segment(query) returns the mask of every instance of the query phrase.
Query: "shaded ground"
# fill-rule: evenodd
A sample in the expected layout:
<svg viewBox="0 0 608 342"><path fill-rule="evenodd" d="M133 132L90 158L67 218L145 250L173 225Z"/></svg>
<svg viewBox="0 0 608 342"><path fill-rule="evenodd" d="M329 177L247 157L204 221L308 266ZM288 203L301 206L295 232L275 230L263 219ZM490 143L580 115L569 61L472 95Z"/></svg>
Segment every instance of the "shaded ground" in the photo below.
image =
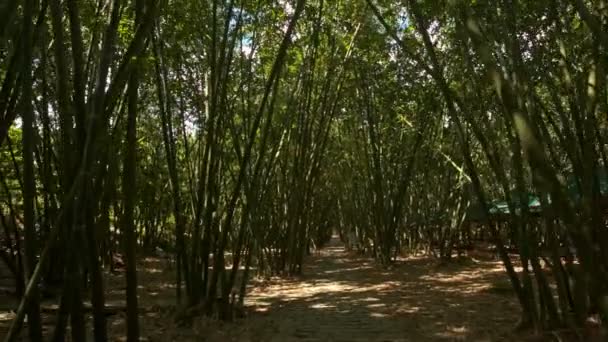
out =
<svg viewBox="0 0 608 342"><path fill-rule="evenodd" d="M332 245L308 261L303 278L286 281L277 280L265 287L256 287L249 296L249 304L273 323L274 334L267 335L270 341L448 341L456 340L483 341L505 339L516 323L519 308L511 293L493 293L494 284L507 281L499 262L473 260L466 263L437 267L435 261L427 258L402 260L389 270L378 267L371 259L350 255L334 240Z"/></svg>
<svg viewBox="0 0 608 342"><path fill-rule="evenodd" d="M509 336L517 320L519 308L507 285L505 291L496 291L496 284L506 284L507 280L499 261L469 259L465 262L441 266L430 258L413 258L402 260L390 269L381 268L370 259L346 253L337 240L332 240L330 246L310 257L306 264L302 278L259 280L253 282L246 304L249 310L247 318L234 324L224 324L204 318L197 319L191 327L178 327L173 321L175 296L173 271L164 260L146 259L141 263L139 298L142 309L141 316L142 334L147 341L385 341L481 341L518 340ZM124 306L124 279L121 274L107 276L108 305L112 307ZM124 313L119 309L109 319L109 332L115 342L124 339ZM9 322L10 313L0 311L0 337L6 333L1 329ZM53 324L53 318L48 314L46 319L49 326Z"/></svg>

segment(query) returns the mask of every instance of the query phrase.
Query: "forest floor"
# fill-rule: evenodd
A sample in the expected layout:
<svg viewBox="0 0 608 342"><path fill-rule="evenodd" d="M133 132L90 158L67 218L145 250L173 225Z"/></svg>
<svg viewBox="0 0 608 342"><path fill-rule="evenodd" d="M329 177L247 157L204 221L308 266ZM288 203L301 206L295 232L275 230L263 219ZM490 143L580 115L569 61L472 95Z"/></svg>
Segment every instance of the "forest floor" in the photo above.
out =
<svg viewBox="0 0 608 342"><path fill-rule="evenodd" d="M501 341L520 340L512 335L518 317L519 309L500 262L487 257L471 257L460 259L446 265L439 265L436 259L426 257L404 258L388 269L378 265L371 259L346 252L337 239L333 239L329 246L308 257L302 277L253 280L246 302L247 317L233 323L222 323L206 318L196 319L190 327L178 326L173 318L175 298L174 273L166 261L155 258L144 259L140 265L139 282L139 299L141 311L141 330L144 341L337 341ZM107 276L108 295L106 304L111 308L124 308L124 278L122 273ZM108 327L112 341L123 341L125 333L124 312L119 309L109 315ZM48 335L52 330L55 303L44 303L43 308ZM4 335L12 314L0 307L0 336Z"/></svg>

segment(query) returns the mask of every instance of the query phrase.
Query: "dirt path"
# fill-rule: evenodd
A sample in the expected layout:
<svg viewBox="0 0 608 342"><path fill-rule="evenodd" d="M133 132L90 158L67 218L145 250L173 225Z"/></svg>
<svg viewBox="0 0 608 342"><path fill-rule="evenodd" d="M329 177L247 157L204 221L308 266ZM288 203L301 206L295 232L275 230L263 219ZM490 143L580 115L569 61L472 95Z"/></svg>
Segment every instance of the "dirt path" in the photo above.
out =
<svg viewBox="0 0 608 342"><path fill-rule="evenodd" d="M449 341L457 340L476 341L490 341L504 339L516 323L518 308L512 294L491 290L496 283L500 284L506 280L499 262L474 260L463 264L437 267L435 262L427 258L403 260L389 270L379 267L370 259L349 255L335 238L329 246L308 260L303 277L291 280L277 280L263 287L256 287L249 296L248 305L253 306L257 314L252 315L250 324L262 330L246 339L265 341Z"/></svg>
<svg viewBox="0 0 608 342"><path fill-rule="evenodd" d="M508 337L517 320L519 310L499 261L469 259L439 267L433 258L410 258L398 261L391 269L382 268L371 259L347 253L338 240L334 238L330 245L306 259L303 276L289 279L253 280L246 302L248 315L245 319L226 324L203 317L197 318L190 327L178 326L173 319L175 298L174 271L163 260L147 258L138 266L142 341L203 341L216 342L239 341L281 342L412 341L482 341L519 340ZM124 307L124 279L122 274L107 274L107 303ZM112 341L123 341L126 330L124 312L108 316L108 327ZM0 338L14 315L8 311L0 311ZM55 321L52 315L45 314L46 330L49 334Z"/></svg>

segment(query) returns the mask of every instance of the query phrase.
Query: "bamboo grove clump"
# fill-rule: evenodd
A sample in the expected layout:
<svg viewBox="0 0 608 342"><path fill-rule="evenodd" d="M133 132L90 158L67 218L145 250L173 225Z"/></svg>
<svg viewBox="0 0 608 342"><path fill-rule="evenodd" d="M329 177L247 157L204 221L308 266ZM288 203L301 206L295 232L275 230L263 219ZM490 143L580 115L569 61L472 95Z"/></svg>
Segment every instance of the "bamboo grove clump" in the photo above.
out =
<svg viewBox="0 0 608 342"><path fill-rule="evenodd" d="M299 274L304 256L331 237L331 198L314 190L326 183L322 172L344 77L355 30L332 31L337 5L323 3L261 4L234 1L184 2L68 1L12 2L3 9L2 39L3 241L3 260L14 273L22 303L7 339L14 339L26 314L32 341L41 339L39 289L59 288L60 304L52 339L63 340L69 323L73 340L84 340L86 332L83 301L91 297L95 340L107 340L103 270L119 267L126 259L128 339L139 339L136 265L137 256L157 250L175 255L177 300L182 306L203 308L201 313L232 319L234 307L242 306L248 278L256 274Z"/></svg>
<svg viewBox="0 0 608 342"><path fill-rule="evenodd" d="M491 240L504 265L521 305L523 326L552 329L584 325L590 315L598 314L602 321L606 321L605 208L606 188L605 113L607 106L605 37L606 3L543 1L539 2L501 1L496 5L453 1L437 6L414 0L399 6L366 1L375 18L375 25L383 28L389 38L392 53L386 66L386 58L367 67L370 74L353 78L360 103L350 103L354 111L362 113L358 120L353 116L341 127L353 141L350 150L338 159L343 171L340 178L341 231L350 245L374 255L385 264L405 250L427 249L443 259L450 259L453 249L459 252L471 248L477 239ZM405 174L410 184L402 197L394 199L389 194L399 188L395 184ZM389 92L385 92L386 82L399 82ZM395 153L405 153L398 164L393 161ZM395 124L399 119L403 127L394 134ZM403 134L412 126L417 127L410 136ZM395 211L401 200L408 202L402 209ZM416 141L416 134L424 134L423 142ZM402 142L407 144L397 151L392 150ZM394 93L405 92L397 102ZM393 222L401 222L396 229L390 229ZM517 252L516 260L509 256L509 252ZM410 175L409 166L418 170ZM428 124L427 116L436 118ZM518 273L516 263L523 269Z"/></svg>
<svg viewBox="0 0 608 342"><path fill-rule="evenodd" d="M504 266L522 310L521 326L537 329L580 328L597 315L605 327L608 320L608 232L605 225L608 188L607 125L608 4L604 1L572 0L429 1L223 0L19 0L0 3L0 257L15 279L15 294L21 302L6 341L16 339L27 315L27 334L32 341L42 340L41 298L54 287L59 304L52 330L52 340L86 340L86 303L90 300L95 341L107 341L105 272L125 266L128 340L138 340L137 260L151 253L170 255L175 271L176 304L186 313L233 319L244 304L248 280L255 275L293 275L301 273L306 256L337 233L349 249L371 255L386 266L404 254L426 251L446 262L483 242L491 243Z"/></svg>

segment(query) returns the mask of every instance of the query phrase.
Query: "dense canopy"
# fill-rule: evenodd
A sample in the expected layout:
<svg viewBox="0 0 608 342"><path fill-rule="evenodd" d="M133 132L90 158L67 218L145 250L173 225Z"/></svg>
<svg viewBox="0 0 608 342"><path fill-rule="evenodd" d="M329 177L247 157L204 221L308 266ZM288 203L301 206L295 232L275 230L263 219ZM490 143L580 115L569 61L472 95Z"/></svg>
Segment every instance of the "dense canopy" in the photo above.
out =
<svg viewBox="0 0 608 342"><path fill-rule="evenodd" d="M185 315L208 315L231 321L243 306L248 280L257 275L299 275L307 255L337 233L348 248L371 256L388 267L402 256L426 249L447 263L454 252L474 248L479 239L493 243L521 307L521 326L538 330L579 329L596 316L604 327L608 324L608 229L606 224L608 113L608 2L604 0L398 0L16 0L0 2L0 258L16 279L15 294L21 302L5 340L15 339L26 316L29 340L42 341L40 298L45 286L59 288L60 302L53 339L63 341L68 330L74 341L85 341L87 332L83 300L90 297L95 341L108 340L105 306L107 271L125 266L128 340L138 340L137 261L152 253L168 255L176 270L176 298Z"/></svg>

